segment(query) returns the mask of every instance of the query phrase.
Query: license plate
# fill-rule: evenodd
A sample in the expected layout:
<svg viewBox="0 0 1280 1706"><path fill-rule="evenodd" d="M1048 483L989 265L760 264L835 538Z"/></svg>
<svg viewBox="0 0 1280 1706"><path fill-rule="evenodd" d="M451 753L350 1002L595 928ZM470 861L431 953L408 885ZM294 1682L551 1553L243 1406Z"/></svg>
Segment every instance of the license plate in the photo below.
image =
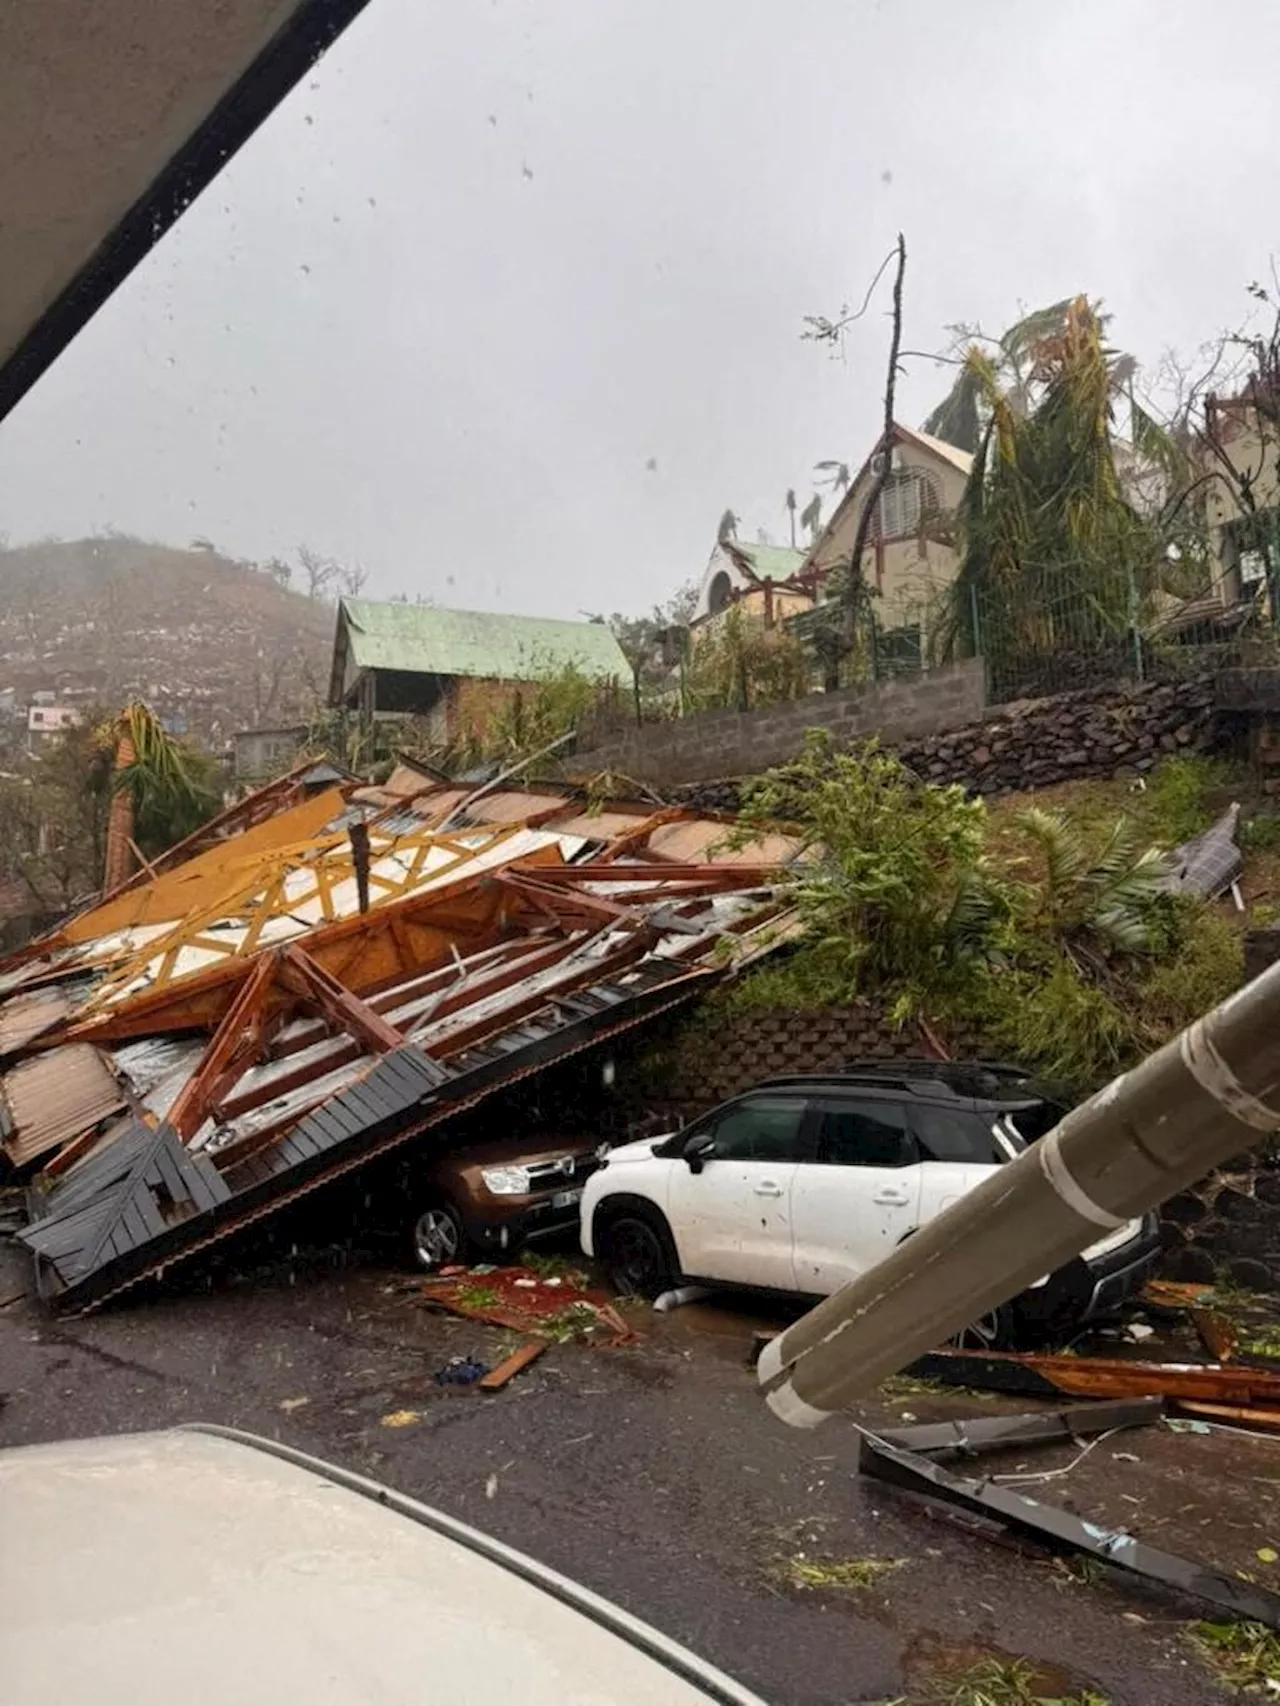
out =
<svg viewBox="0 0 1280 1706"><path fill-rule="evenodd" d="M582 1187L559 1192L553 1195L551 1199L551 1209L561 1209L569 1207L579 1202L583 1194Z"/></svg>

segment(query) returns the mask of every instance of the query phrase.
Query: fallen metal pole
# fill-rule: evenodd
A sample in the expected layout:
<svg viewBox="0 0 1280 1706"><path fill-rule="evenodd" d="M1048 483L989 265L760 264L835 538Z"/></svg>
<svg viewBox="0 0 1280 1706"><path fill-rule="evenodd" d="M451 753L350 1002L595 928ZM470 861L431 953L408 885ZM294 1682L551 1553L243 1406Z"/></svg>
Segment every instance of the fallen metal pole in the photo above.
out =
<svg viewBox="0 0 1280 1706"><path fill-rule="evenodd" d="M1083 1437L1154 1424L1164 1415L1164 1401L1157 1396L1114 1402L1093 1402L1056 1411L954 1419L890 1429L876 1428L875 1438L898 1449L923 1455L946 1452L969 1455L1047 1441Z"/></svg>
<svg viewBox="0 0 1280 1706"><path fill-rule="evenodd" d="M859 1441L859 1466L862 1472L901 1488L1001 1522L1012 1531L1054 1549L1079 1551L1110 1565L1193 1596L1236 1617L1280 1629L1280 1596L1267 1589L1150 1546L1123 1531L1108 1530L1061 1509L1038 1502L992 1481L959 1476L913 1452L897 1448L871 1433L862 1432Z"/></svg>
<svg viewBox="0 0 1280 1706"><path fill-rule="evenodd" d="M1276 965L1067 1116L1059 1126L919 1230L878 1265L818 1305L764 1348L756 1372L774 1412L792 1425L812 1427L1105 1236L1191 1185L1241 1150L1280 1130L1280 1108L1270 1103L1280 1085L1280 965Z"/></svg>

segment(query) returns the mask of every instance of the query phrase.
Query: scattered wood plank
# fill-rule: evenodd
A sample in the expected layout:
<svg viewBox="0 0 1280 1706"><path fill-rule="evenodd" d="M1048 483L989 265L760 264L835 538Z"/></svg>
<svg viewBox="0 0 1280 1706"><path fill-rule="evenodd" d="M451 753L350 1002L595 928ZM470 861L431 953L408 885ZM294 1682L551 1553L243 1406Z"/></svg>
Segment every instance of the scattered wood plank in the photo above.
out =
<svg viewBox="0 0 1280 1706"><path fill-rule="evenodd" d="M1062 1393L1080 1397L1118 1398L1149 1396L1280 1410L1280 1374L1238 1365L1159 1364L1119 1359L952 1350L927 1354L905 1371L913 1377L980 1390L1000 1391L1036 1396L1052 1396Z"/></svg>
<svg viewBox="0 0 1280 1706"><path fill-rule="evenodd" d="M1271 1433L1280 1434L1280 1409L1259 1409L1254 1407L1225 1405L1215 1403L1181 1400L1176 1405L1178 1413Z"/></svg>
<svg viewBox="0 0 1280 1706"><path fill-rule="evenodd" d="M1226 1317L1210 1309L1191 1308L1190 1318L1207 1350L1220 1363L1228 1363L1235 1357L1238 1346L1238 1336L1234 1327Z"/></svg>
<svg viewBox="0 0 1280 1706"><path fill-rule="evenodd" d="M546 1340L532 1340L527 1342L480 1379L479 1388L483 1391L499 1391L515 1376L537 1359L548 1348Z"/></svg>

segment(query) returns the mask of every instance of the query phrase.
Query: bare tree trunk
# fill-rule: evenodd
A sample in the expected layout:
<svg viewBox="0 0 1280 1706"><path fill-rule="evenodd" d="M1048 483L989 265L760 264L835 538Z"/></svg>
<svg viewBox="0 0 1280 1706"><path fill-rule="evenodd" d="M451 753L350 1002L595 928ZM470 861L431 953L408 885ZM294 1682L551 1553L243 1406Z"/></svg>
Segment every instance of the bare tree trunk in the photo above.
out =
<svg viewBox="0 0 1280 1706"><path fill-rule="evenodd" d="M111 800L108 821L103 893L108 895L129 879L135 868L133 855L134 811L133 793L129 787L116 785ZM117 746L115 764L117 775L134 762L136 756L132 740L126 735L122 735Z"/></svg>
<svg viewBox="0 0 1280 1706"><path fill-rule="evenodd" d="M873 480L863 504L852 549L846 597L845 627L850 648L855 637L857 612L863 594L862 575L862 557L876 508L889 479L894 427L895 392L902 328L902 297L906 256L905 237L899 232L897 244L897 265L893 290L892 332L884 400L884 424L879 448L882 454L881 468Z"/></svg>

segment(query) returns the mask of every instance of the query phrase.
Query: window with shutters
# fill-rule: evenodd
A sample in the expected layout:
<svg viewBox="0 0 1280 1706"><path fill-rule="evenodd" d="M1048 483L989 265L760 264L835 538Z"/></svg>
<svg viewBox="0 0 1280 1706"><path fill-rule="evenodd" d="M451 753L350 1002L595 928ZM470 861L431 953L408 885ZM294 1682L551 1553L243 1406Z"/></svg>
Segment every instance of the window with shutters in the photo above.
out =
<svg viewBox="0 0 1280 1706"><path fill-rule="evenodd" d="M918 532L923 518L940 508L936 484L932 478L921 470L911 469L891 474L878 502L873 537L888 539L912 535Z"/></svg>

